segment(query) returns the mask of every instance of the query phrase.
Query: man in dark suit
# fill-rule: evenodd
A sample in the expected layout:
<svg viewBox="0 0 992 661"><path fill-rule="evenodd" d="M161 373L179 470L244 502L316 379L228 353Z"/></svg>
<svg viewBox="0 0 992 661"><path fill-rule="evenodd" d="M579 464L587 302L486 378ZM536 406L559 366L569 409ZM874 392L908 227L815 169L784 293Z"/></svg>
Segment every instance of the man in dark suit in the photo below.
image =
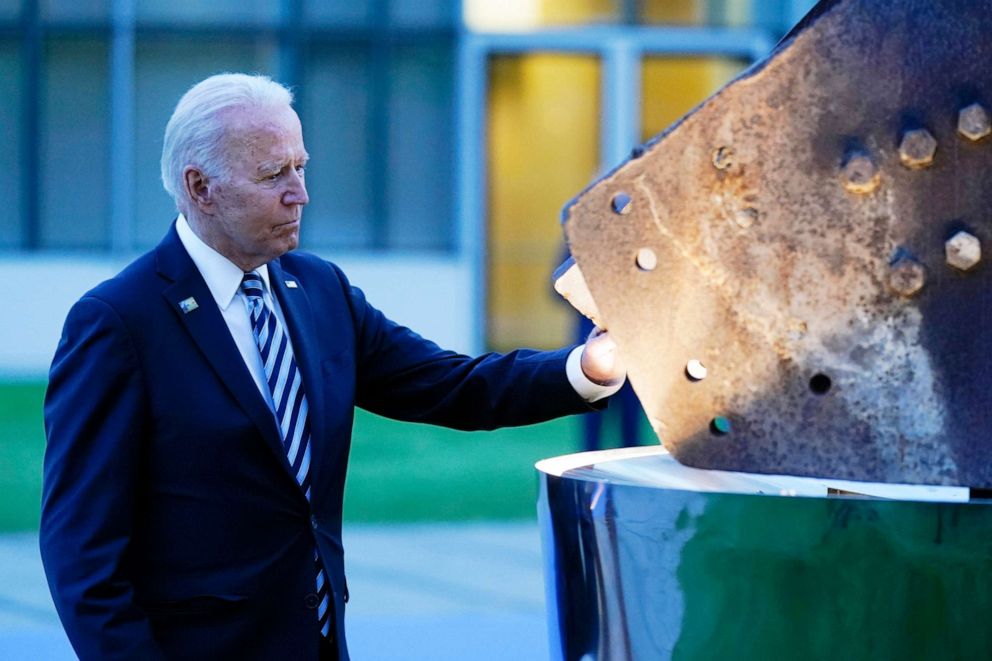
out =
<svg viewBox="0 0 992 661"><path fill-rule="evenodd" d="M297 246L302 207L309 201L303 177L307 156L289 91L264 77L227 74L202 81L182 97L167 127L162 162L163 182L182 212L159 246L83 296L70 311L52 367L45 408L47 438L41 532L42 557L55 603L73 647L82 659L348 659L343 619L348 594L341 542L342 495L355 405L392 418L473 430L527 424L582 411L617 389L624 378L607 335L579 347L552 352L519 351L472 358L444 350L383 316L334 264L292 250Z"/></svg>

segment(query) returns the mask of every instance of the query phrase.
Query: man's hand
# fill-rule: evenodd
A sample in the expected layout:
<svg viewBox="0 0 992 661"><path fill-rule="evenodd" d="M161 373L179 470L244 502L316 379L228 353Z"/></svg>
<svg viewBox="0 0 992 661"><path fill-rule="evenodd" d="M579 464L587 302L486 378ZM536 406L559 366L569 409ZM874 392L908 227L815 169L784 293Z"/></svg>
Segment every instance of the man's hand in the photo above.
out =
<svg viewBox="0 0 992 661"><path fill-rule="evenodd" d="M605 386L612 386L623 382L626 376L626 369L618 354L616 345L606 330L595 327L588 337L580 359L581 368L585 376L594 383Z"/></svg>

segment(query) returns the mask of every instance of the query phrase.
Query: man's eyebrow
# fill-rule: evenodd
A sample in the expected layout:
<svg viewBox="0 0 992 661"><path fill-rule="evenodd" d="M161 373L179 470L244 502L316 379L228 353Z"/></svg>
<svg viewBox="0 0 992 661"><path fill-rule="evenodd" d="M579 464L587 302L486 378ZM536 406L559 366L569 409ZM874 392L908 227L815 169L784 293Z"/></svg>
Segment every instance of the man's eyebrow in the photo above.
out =
<svg viewBox="0 0 992 661"><path fill-rule="evenodd" d="M286 165L290 163L292 159L277 159L263 162L257 167L259 172L277 172L282 170ZM301 164L305 164L309 161L310 157L308 153L305 152L299 160Z"/></svg>
<svg viewBox="0 0 992 661"><path fill-rule="evenodd" d="M266 172L279 171L285 166L285 159L279 159L277 160L265 161L259 164L258 169L259 172Z"/></svg>

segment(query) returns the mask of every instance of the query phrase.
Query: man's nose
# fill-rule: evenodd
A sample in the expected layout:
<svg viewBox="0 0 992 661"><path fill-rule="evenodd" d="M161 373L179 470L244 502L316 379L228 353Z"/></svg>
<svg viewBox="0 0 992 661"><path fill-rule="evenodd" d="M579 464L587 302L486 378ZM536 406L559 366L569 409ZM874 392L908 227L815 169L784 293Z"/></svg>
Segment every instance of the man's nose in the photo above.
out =
<svg viewBox="0 0 992 661"><path fill-rule="evenodd" d="M307 191L303 174L293 169L290 175L290 183L289 188L283 196L283 202L287 205L306 205L309 201L309 197Z"/></svg>

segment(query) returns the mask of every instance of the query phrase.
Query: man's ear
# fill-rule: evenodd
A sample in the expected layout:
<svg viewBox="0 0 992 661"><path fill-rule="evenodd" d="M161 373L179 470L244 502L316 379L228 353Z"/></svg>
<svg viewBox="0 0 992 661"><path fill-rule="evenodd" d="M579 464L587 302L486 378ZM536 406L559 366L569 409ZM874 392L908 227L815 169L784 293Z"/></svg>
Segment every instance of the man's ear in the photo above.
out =
<svg viewBox="0 0 992 661"><path fill-rule="evenodd" d="M192 166L187 166L183 172L183 179L185 190L192 204L202 213L208 213L213 206L212 183L208 177L200 170Z"/></svg>

